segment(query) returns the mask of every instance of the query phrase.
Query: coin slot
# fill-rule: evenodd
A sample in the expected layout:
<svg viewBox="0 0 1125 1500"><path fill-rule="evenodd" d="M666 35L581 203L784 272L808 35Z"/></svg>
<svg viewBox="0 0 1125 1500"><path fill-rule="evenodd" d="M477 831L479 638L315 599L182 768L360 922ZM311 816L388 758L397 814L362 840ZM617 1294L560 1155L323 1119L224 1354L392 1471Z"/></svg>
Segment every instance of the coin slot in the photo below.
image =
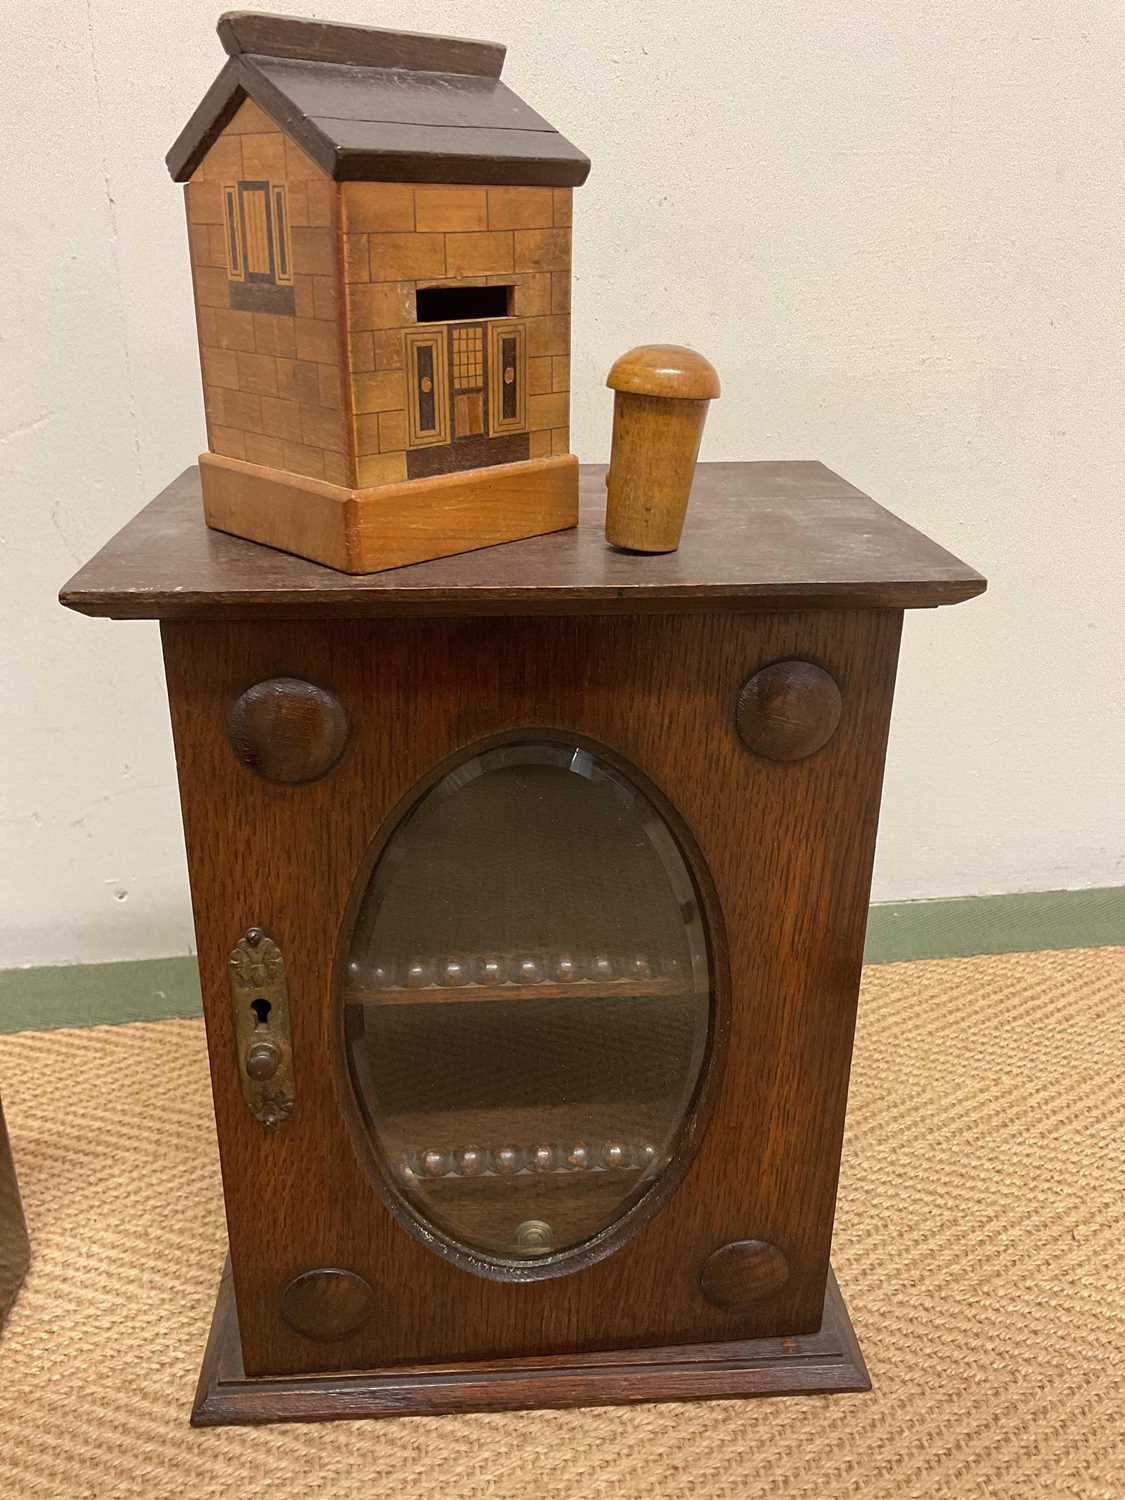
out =
<svg viewBox="0 0 1125 1500"><path fill-rule="evenodd" d="M514 289L514 284L419 288L416 292L416 318L419 323L464 321L491 318L503 318L510 315Z"/></svg>

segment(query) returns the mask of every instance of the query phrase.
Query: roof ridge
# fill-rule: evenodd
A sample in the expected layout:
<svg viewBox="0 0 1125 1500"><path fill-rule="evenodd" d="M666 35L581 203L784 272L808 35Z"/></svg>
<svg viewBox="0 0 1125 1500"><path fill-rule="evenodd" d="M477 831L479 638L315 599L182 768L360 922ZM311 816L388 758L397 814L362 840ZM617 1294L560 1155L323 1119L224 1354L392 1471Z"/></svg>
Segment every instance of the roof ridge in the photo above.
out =
<svg viewBox="0 0 1125 1500"><path fill-rule="evenodd" d="M278 59L495 78L500 77L507 49L502 44L468 39L382 29L251 11L224 12L217 24L218 36L232 59L247 54Z"/></svg>

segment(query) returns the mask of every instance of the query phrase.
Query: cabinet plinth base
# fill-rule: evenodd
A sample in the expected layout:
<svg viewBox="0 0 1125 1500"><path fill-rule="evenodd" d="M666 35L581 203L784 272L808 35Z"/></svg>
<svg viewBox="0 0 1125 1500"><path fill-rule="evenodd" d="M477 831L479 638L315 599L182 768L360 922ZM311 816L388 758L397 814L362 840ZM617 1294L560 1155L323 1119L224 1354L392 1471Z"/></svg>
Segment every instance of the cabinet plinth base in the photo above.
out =
<svg viewBox="0 0 1125 1500"><path fill-rule="evenodd" d="M578 1406L792 1394L857 1392L871 1389L866 1367L834 1275L829 1272L823 1326L816 1334L709 1344L394 1369L356 1373L250 1378L244 1374L232 1278L227 1267L222 1277L191 1418L194 1427Z"/></svg>

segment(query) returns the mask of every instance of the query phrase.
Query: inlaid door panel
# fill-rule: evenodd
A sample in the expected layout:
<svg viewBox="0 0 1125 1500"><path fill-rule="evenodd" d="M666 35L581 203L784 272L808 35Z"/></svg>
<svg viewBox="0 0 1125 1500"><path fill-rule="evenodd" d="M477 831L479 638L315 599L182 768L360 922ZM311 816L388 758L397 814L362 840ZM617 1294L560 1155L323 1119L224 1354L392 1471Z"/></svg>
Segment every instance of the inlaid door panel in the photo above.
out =
<svg viewBox="0 0 1125 1500"><path fill-rule="evenodd" d="M526 385L526 324L517 322L490 323L488 356L490 433L494 436L523 430L527 424Z"/></svg>
<svg viewBox="0 0 1125 1500"><path fill-rule="evenodd" d="M469 324L450 328L452 391L454 414L454 440L477 436L485 431L485 353L483 324Z"/></svg>
<svg viewBox="0 0 1125 1500"><path fill-rule="evenodd" d="M525 432L527 424L527 328L523 321L508 319L471 324L437 325L404 334L408 398L408 441L411 448L473 442L473 451L486 458L479 441Z"/></svg>
<svg viewBox="0 0 1125 1500"><path fill-rule="evenodd" d="M404 348L408 393L408 440L412 447L434 446L448 443L450 439L450 419L445 328L439 328L405 332Z"/></svg>

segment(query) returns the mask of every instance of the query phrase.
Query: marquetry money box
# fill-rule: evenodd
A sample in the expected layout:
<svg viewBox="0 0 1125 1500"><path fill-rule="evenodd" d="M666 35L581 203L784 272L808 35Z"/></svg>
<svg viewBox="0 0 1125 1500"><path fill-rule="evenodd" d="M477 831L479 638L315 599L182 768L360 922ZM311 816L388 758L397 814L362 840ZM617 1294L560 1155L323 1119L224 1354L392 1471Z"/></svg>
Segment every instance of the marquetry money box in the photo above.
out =
<svg viewBox="0 0 1125 1500"><path fill-rule="evenodd" d="M978 575L816 462L702 465L678 552L645 558L606 547L604 471L584 469L578 529L357 579L205 528L194 468L130 523L63 591L63 603L88 614L161 620L231 1248L194 1417L203 1423L865 1388L867 1376L828 1262L880 791L903 610L960 602L984 589Z"/></svg>
<svg viewBox="0 0 1125 1500"><path fill-rule="evenodd" d="M577 462L569 450L569 381L572 191L588 174L589 161L499 80L505 48L491 44L246 13L230 13L218 25L229 60L167 156L171 176L185 185L209 450L199 461L208 524L354 573L372 571L573 526L577 515Z"/></svg>

